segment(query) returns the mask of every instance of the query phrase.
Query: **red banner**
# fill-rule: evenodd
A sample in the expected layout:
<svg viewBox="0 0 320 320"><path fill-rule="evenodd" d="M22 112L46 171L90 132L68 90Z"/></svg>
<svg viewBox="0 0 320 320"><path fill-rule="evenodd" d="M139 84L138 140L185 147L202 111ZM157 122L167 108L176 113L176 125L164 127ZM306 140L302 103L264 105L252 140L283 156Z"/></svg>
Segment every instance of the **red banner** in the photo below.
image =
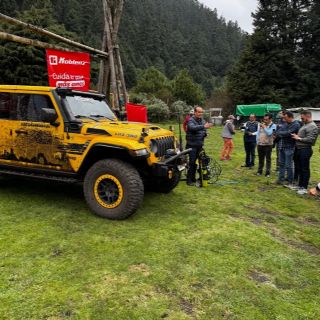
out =
<svg viewBox="0 0 320 320"><path fill-rule="evenodd" d="M66 87L71 88L76 90L87 91L89 90L90 80L90 55L86 53L72 52L67 52L55 50L47 49L46 54L49 82L49 85L53 87Z"/></svg>
<svg viewBox="0 0 320 320"><path fill-rule="evenodd" d="M130 103L127 103L126 105L127 115L127 119L128 121L137 122L147 123L147 107L143 105L138 105Z"/></svg>

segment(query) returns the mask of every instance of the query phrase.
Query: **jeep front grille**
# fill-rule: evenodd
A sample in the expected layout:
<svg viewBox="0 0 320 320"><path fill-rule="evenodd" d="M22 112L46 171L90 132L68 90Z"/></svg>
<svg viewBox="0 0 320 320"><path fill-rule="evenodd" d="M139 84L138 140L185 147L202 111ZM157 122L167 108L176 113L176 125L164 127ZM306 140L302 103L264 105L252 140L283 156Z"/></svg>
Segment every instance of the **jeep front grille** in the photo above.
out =
<svg viewBox="0 0 320 320"><path fill-rule="evenodd" d="M170 136L172 137L168 137L158 138L154 140L157 144L157 148L156 157L161 157L165 155L167 150L170 149L174 149L174 137Z"/></svg>

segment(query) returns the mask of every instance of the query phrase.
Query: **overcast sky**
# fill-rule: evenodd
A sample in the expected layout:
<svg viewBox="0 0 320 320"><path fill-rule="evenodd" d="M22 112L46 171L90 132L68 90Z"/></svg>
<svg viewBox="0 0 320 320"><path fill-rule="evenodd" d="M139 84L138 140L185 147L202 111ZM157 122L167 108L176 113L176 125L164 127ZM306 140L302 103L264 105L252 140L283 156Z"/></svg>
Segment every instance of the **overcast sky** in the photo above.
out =
<svg viewBox="0 0 320 320"><path fill-rule="evenodd" d="M227 20L237 21L240 27L244 30L250 33L252 32L252 21L251 12L254 12L257 6L257 0L198 0L202 3L208 7L212 9L216 8L219 16L223 16Z"/></svg>

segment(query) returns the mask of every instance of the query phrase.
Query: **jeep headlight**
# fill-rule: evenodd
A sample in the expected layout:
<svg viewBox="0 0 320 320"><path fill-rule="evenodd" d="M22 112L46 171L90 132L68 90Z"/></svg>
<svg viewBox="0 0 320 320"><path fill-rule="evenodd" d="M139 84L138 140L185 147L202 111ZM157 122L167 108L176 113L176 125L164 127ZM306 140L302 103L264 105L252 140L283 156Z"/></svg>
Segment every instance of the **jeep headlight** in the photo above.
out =
<svg viewBox="0 0 320 320"><path fill-rule="evenodd" d="M155 140L151 140L149 144L150 151L155 154L158 152L158 145L156 141Z"/></svg>
<svg viewBox="0 0 320 320"><path fill-rule="evenodd" d="M135 157L148 157L149 155L149 154L148 150L144 148L145 149L134 150L130 150L130 154Z"/></svg>

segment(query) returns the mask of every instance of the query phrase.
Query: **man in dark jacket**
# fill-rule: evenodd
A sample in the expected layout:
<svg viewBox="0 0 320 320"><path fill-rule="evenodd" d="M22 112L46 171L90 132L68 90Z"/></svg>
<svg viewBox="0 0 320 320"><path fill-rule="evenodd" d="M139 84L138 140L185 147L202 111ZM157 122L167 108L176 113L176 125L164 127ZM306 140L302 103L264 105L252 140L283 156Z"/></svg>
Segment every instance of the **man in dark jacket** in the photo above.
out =
<svg viewBox="0 0 320 320"><path fill-rule="evenodd" d="M310 160L312 156L313 152L312 148L315 144L318 136L318 129L317 125L313 122L312 117L311 111L301 111L301 118L303 125L299 130L298 134L292 134L292 138L296 141L296 152L297 160L299 168L299 177L297 193L301 195L307 194L309 190L307 190L310 178Z"/></svg>
<svg viewBox="0 0 320 320"><path fill-rule="evenodd" d="M284 119L286 110L281 110L278 115L279 120L278 121L277 126L277 130L281 129L282 127L286 125L286 123ZM279 138L275 138L274 141L274 147L276 147L276 170L278 173L280 164L279 157L279 146L278 141L279 143Z"/></svg>
<svg viewBox="0 0 320 320"><path fill-rule="evenodd" d="M187 185L194 186L196 181L195 177L197 168L196 161L202 148L204 143L204 139L207 135L207 129L211 127L213 123L207 123L202 119L204 111L200 106L196 106L194 110L194 116L190 118L187 124L187 132L186 137L187 143L186 148L191 148L192 150L189 155L189 169L187 173Z"/></svg>
<svg viewBox="0 0 320 320"><path fill-rule="evenodd" d="M295 141L291 135L299 132L300 126L299 122L295 120L292 112L286 110L284 117L286 123L283 127L279 128L276 132L276 136L279 140L278 145L279 143L279 162L280 160L279 169L279 175L278 179L275 183L284 185L286 179L289 183L284 186L290 187L289 188L293 187L294 172L293 163L293 159L295 147ZM287 177L284 176L287 172Z"/></svg>
<svg viewBox="0 0 320 320"><path fill-rule="evenodd" d="M251 114L249 117L249 121L246 122L243 128L244 130L244 146L246 154L246 158L244 167L252 168L254 165L255 158L256 140L256 133L258 129L258 121L257 123L255 114Z"/></svg>

